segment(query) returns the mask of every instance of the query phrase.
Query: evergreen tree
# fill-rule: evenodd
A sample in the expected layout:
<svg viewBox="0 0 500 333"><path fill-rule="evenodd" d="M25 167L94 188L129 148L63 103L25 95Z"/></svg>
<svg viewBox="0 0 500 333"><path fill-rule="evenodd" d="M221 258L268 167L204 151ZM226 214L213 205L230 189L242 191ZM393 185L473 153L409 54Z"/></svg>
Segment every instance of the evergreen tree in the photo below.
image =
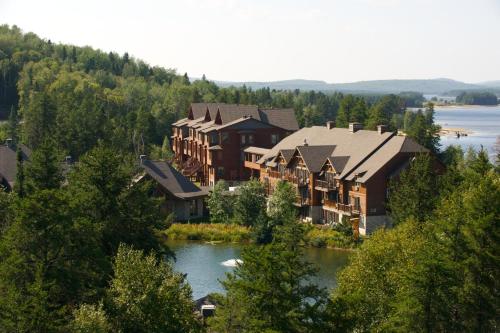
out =
<svg viewBox="0 0 500 333"><path fill-rule="evenodd" d="M315 268L303 260L303 255L299 242L303 237L304 229L293 219L283 225L279 236L271 244L246 247L242 253L243 264L237 267L233 273L228 274L223 284L227 294L222 298L215 317L210 323L210 328L217 332L312 332L325 331L324 312L325 303L324 292L309 281L317 273Z"/></svg>
<svg viewBox="0 0 500 333"><path fill-rule="evenodd" d="M389 213L395 225L401 223L410 218L414 218L417 221L422 222L429 217L435 207L439 193L438 192L438 181L436 172L433 168L431 157L427 154L420 154L413 159L407 169L401 172L398 179L393 179L389 185L389 194L388 205Z"/></svg>
<svg viewBox="0 0 500 333"><path fill-rule="evenodd" d="M24 154L20 148L18 146L16 157L16 179L14 187L14 192L20 197L24 197L26 193L25 184L25 179L24 158Z"/></svg>
<svg viewBox="0 0 500 333"><path fill-rule="evenodd" d="M343 128L347 128L351 119L351 112L353 112L356 106L358 106L355 99L353 95L347 95L342 99L337 115L336 122L336 126L339 127ZM359 108L355 113L359 113ZM358 116L357 114L356 117Z"/></svg>
<svg viewBox="0 0 500 333"><path fill-rule="evenodd" d="M18 121L19 123L17 109L13 106L12 105L10 112L7 129L7 136L13 140L13 142L17 143L19 138L18 133Z"/></svg>
<svg viewBox="0 0 500 333"><path fill-rule="evenodd" d="M45 189L54 189L59 188L63 178L61 169L62 165L60 155L55 145L54 141L46 139L33 152L31 156L29 165L26 168L26 191L31 194L35 191Z"/></svg>

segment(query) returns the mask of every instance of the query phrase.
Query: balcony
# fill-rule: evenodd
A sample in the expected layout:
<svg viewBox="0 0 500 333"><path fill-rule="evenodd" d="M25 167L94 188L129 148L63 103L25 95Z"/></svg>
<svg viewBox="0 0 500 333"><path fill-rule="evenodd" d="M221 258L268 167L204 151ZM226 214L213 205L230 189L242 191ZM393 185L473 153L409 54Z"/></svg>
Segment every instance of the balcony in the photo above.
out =
<svg viewBox="0 0 500 333"><path fill-rule="evenodd" d="M308 177L292 175L286 175L285 174L284 179L296 185L301 186L307 186L309 182L309 178Z"/></svg>
<svg viewBox="0 0 500 333"><path fill-rule="evenodd" d="M282 177L280 172L278 171L268 171L268 173L269 177L274 178L276 178L281 179Z"/></svg>
<svg viewBox="0 0 500 333"><path fill-rule="evenodd" d="M336 189L336 186L334 180L316 180L315 183L315 189L322 191L331 191Z"/></svg>
<svg viewBox="0 0 500 333"><path fill-rule="evenodd" d="M296 200L294 204L295 205L300 207L310 205L310 198L308 197L304 197L300 195L297 195L296 198Z"/></svg>
<svg viewBox="0 0 500 333"><path fill-rule="evenodd" d="M360 212L359 207L355 207L352 205L348 204L338 203L334 201L326 199L327 200L323 200L323 205L327 207L328 208L332 208L340 212L345 213L352 215L359 215Z"/></svg>

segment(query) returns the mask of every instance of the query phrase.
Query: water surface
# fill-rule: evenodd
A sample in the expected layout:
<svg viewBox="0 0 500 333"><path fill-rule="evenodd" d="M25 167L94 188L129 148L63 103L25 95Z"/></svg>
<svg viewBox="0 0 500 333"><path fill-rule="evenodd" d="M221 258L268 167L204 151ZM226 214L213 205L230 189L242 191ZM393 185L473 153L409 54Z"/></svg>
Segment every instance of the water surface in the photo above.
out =
<svg viewBox="0 0 500 333"><path fill-rule="evenodd" d="M175 251L176 259L174 266L175 270L187 274L187 279L193 290L193 298L197 299L213 292L224 292L219 281L224 279L226 273L233 271L233 267L222 266L222 262L232 259L239 259L243 245L235 244L211 244L202 242L184 241L175 241L169 240L167 244L171 250ZM305 248L305 255L307 260L317 265L319 272L314 281L321 287L332 288L336 286L336 273L347 264L348 257L352 252L338 250L311 248Z"/></svg>

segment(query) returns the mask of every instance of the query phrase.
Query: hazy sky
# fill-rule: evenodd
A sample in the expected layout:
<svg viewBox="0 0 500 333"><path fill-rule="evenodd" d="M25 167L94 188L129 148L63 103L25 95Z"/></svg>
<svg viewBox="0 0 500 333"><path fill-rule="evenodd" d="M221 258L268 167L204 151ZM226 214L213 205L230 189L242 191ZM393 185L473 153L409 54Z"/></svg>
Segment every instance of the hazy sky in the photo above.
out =
<svg viewBox="0 0 500 333"><path fill-rule="evenodd" d="M300 78L324 80L328 82L347 82L360 80L446 77L469 82L500 80L500 0L217 0L185 0L181 1L125 0L0 0L0 23L16 24L25 31L32 31L52 41L92 46L107 51L127 52L153 65L175 68L181 73L188 72L190 76L200 77L204 73L210 79L240 81L264 81Z"/></svg>

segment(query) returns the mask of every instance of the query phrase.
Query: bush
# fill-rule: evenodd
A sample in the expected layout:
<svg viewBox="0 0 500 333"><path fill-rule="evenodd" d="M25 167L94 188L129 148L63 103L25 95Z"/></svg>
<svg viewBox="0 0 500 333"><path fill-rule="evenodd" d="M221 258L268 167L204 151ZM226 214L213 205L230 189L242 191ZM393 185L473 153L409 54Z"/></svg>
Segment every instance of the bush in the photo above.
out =
<svg viewBox="0 0 500 333"><path fill-rule="evenodd" d="M352 237L331 228L323 228L315 226L311 226L309 231L307 232L304 240L306 245L316 247L341 248L352 248L356 246L356 243Z"/></svg>
<svg viewBox="0 0 500 333"><path fill-rule="evenodd" d="M249 228L234 224L174 224L162 233L169 239L174 240L197 240L212 241L235 242L248 242L252 236Z"/></svg>

